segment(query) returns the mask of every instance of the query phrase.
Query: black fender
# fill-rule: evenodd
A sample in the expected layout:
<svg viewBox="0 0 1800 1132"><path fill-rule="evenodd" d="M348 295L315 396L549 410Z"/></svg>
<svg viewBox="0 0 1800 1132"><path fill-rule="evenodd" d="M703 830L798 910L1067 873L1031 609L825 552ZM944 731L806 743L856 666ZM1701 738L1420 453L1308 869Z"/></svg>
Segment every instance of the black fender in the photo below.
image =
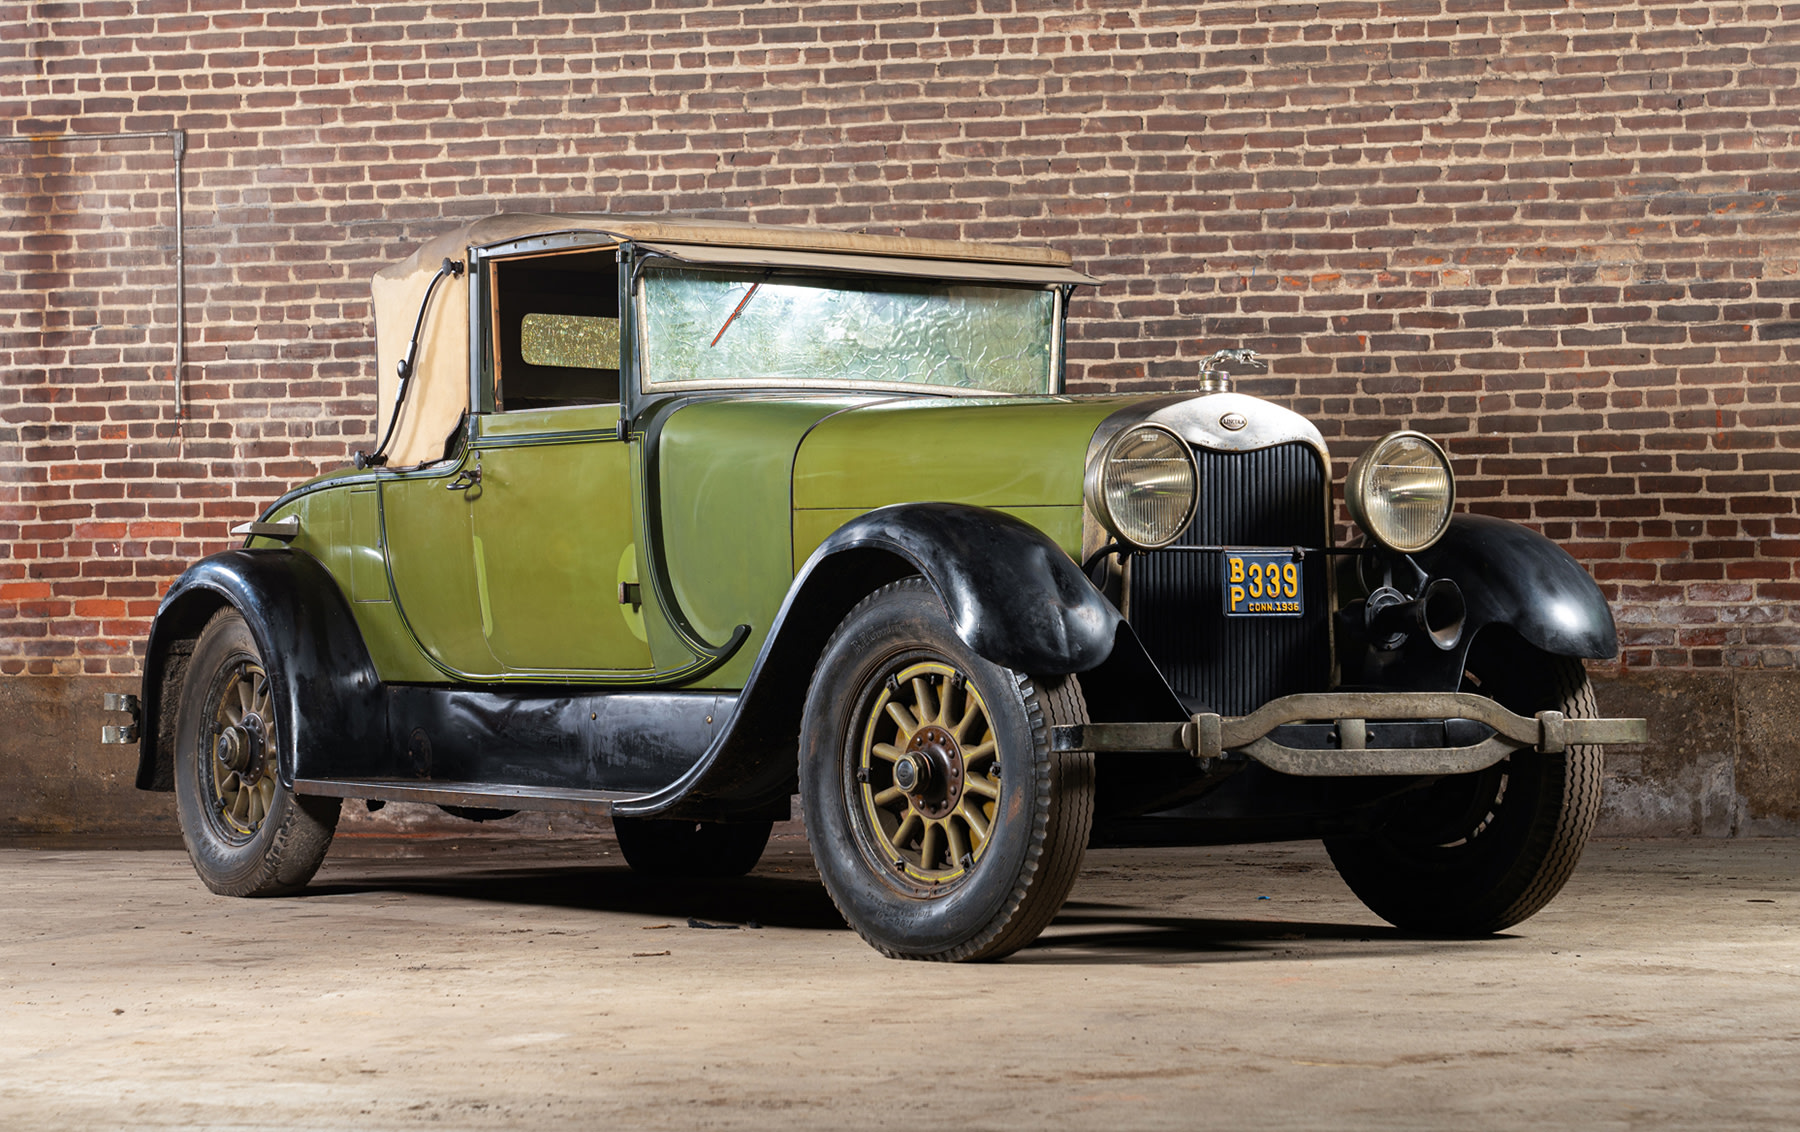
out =
<svg viewBox="0 0 1800 1132"><path fill-rule="evenodd" d="M172 790L175 700L188 651L206 623L220 609L231 605L244 617L262 655L283 724L278 733L279 775L291 787L297 769L340 761L344 751L386 751L387 719L380 682L347 602L331 574L311 555L293 549L238 549L215 554L194 564L175 581L160 605L152 625L144 663L138 788Z"/></svg>
<svg viewBox="0 0 1800 1132"><path fill-rule="evenodd" d="M1466 607L1465 640L1489 625L1508 625L1528 643L1549 654L1590 659L1611 659L1618 651L1616 627L1605 598L1591 576L1568 552L1538 532L1503 519L1465 513L1454 516L1444 536L1432 547L1412 557L1433 578L1447 578L1459 585Z"/></svg>
<svg viewBox="0 0 1800 1132"><path fill-rule="evenodd" d="M1338 619L1339 655L1347 684L1415 690L1454 690L1459 687L1471 644L1485 630L1503 628L1512 631L1527 645L1546 654L1604 660L1618 654L1617 632L1608 606L1597 584L1570 554L1537 532L1506 520L1480 515L1455 515L1443 537L1429 549L1409 556L1423 586L1425 579L1446 579L1456 584L1465 606L1463 630L1455 648L1440 651L1417 632L1398 649L1386 652L1369 648L1362 631L1360 601L1344 609ZM1357 573L1349 561L1341 583Z"/></svg>
<svg viewBox="0 0 1800 1132"><path fill-rule="evenodd" d="M692 769L660 791L614 806L623 817L750 817L784 805L794 788L799 725L814 666L829 637L857 602L884 584L916 574L925 577L945 603L959 637L986 660L1033 675L1058 675L1095 669L1110 656L1123 618L1052 539L1023 521L992 509L948 503L907 503L880 508L850 520L826 539L802 566L764 642L730 723Z"/></svg>

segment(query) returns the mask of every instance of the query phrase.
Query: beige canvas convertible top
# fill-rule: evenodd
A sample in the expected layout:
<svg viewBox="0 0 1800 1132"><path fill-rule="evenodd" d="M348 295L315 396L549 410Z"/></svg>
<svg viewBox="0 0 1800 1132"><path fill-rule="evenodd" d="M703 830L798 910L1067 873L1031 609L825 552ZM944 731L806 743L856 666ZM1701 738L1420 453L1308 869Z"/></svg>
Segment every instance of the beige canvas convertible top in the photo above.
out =
<svg viewBox="0 0 1800 1132"><path fill-rule="evenodd" d="M386 433L398 384L396 365L403 356L426 291L444 259L461 260L469 247L486 247L532 237L591 232L648 245L673 256L701 261L865 271L986 282L1093 284L1095 280L1071 269L1069 255L1051 248L868 235L828 230L697 219L578 214L500 213L450 230L430 240L405 260L379 271L372 281L378 365L378 437ZM440 281L421 329L414 379L387 453L390 466L408 466L438 459L469 402L468 279L463 275Z"/></svg>

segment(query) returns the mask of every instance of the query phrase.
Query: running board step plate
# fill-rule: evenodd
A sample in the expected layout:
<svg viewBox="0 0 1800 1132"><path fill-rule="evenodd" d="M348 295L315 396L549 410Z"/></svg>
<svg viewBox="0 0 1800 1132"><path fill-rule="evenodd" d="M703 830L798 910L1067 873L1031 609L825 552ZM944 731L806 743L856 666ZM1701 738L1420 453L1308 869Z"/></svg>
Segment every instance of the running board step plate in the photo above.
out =
<svg viewBox="0 0 1800 1132"><path fill-rule="evenodd" d="M525 811L575 812L609 817L615 803L643 796L630 791L607 791L406 779L295 779L294 789L297 794Z"/></svg>

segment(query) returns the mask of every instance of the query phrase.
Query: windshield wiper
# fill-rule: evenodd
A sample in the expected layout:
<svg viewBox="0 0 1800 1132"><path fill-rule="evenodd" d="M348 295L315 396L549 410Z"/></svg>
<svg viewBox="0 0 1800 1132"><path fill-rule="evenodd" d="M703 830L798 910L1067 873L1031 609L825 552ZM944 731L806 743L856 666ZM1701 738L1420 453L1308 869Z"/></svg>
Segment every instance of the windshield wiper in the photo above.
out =
<svg viewBox="0 0 1800 1132"><path fill-rule="evenodd" d="M715 336L709 344L709 348L714 347L729 327L737 318L757 292L761 285L761 280L752 284L744 297L723 323Z"/></svg>

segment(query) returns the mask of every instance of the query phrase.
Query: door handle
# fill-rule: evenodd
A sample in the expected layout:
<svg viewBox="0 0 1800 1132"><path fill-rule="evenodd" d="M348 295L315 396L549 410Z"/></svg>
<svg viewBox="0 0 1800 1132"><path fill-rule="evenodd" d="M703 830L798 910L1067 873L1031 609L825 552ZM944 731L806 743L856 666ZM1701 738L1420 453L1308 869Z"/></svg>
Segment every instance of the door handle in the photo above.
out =
<svg viewBox="0 0 1800 1132"><path fill-rule="evenodd" d="M466 467L460 471L450 484L446 485L446 490L453 491L466 491L472 487L477 487L482 481L482 472L478 453L473 467Z"/></svg>

